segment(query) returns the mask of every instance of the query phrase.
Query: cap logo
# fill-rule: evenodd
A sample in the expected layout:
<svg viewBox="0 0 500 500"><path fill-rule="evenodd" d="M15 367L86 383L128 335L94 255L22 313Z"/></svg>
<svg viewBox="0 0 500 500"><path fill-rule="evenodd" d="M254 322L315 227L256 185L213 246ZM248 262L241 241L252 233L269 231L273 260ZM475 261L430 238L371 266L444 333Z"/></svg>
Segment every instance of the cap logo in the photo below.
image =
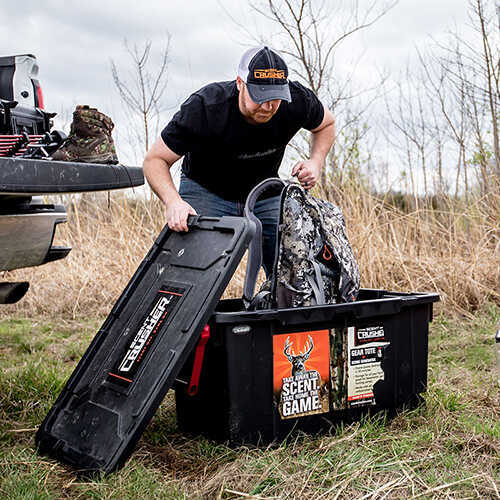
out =
<svg viewBox="0 0 500 500"><path fill-rule="evenodd" d="M278 79L286 79L285 72L284 70L279 70L272 68L268 69L255 69L254 72L254 78L259 79L271 79L269 78Z"/></svg>

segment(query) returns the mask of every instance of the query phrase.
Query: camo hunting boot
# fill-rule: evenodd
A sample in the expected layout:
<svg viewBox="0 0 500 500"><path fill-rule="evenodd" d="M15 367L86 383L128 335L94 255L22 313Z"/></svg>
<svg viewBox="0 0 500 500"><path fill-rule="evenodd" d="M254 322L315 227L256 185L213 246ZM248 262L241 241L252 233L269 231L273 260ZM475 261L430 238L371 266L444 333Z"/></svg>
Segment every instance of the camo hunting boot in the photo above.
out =
<svg viewBox="0 0 500 500"><path fill-rule="evenodd" d="M114 127L112 119L100 112L95 108L91 108L87 105L78 105L73 114L73 121L71 125L71 130L67 140L63 146L52 155L53 160L62 161L107 164L116 164L118 161L113 140L111 133Z"/></svg>

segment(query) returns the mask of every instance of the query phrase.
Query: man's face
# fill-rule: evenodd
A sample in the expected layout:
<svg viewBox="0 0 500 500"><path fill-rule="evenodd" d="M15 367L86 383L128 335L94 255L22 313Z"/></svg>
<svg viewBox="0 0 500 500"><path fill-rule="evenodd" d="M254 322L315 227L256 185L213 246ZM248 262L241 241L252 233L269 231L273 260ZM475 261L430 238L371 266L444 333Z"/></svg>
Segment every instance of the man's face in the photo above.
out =
<svg viewBox="0 0 500 500"><path fill-rule="evenodd" d="M253 124L260 124L268 122L274 115L277 111L281 103L281 100L272 100L259 104L253 101L250 96L245 83L237 76L237 84L239 91L239 109L246 121Z"/></svg>

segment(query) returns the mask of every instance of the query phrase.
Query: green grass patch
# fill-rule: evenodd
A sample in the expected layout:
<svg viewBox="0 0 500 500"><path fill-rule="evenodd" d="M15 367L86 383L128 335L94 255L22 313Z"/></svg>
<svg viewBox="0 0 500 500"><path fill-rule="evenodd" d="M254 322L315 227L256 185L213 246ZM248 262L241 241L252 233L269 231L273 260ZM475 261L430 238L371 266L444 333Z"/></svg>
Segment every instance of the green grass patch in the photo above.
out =
<svg viewBox="0 0 500 500"><path fill-rule="evenodd" d="M140 498L300 498L391 498L498 498L500 475L500 396L494 369L493 335L500 322L499 307L491 306L477 313L473 320L439 316L431 325L429 348L429 386L422 405L392 417L382 414L367 416L356 422L341 424L328 433L313 435L295 432L282 442L266 448L231 447L202 437L181 435L177 429L174 397L170 392L142 437L136 450L123 469L109 476L86 479L77 475L74 470L37 454L34 445L35 432L100 326L100 321L54 323L40 320L11 319L0 321L0 462L2 469L0 492L8 499L99 498L133 499Z"/></svg>

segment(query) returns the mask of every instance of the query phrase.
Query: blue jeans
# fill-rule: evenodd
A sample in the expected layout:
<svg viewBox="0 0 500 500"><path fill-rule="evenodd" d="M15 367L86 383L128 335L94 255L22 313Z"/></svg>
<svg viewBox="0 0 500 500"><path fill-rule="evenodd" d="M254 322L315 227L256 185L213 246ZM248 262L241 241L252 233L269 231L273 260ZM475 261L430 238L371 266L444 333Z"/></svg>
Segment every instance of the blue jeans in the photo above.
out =
<svg viewBox="0 0 500 500"><path fill-rule="evenodd" d="M231 201L223 199L186 176L182 175L179 190L182 199L191 205L199 215L203 215L216 217L229 216L243 216L244 202ZM269 277L273 268L280 208L280 196L271 197L256 202L254 211L255 215L262 223L263 235L263 266L267 277Z"/></svg>

